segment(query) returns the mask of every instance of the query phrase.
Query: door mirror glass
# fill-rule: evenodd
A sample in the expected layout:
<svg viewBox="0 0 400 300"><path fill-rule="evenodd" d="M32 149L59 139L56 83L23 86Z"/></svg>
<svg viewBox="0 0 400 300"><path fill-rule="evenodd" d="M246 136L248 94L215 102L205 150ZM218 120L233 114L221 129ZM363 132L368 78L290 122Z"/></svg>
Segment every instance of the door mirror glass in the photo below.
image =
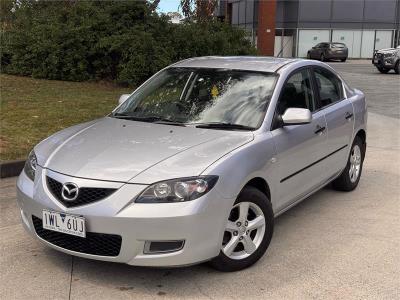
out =
<svg viewBox="0 0 400 300"><path fill-rule="evenodd" d="M301 108L288 108L282 116L281 119L282 117L283 126L288 125L295 125L306 124L311 123L312 119L312 115L310 110L309 109Z"/></svg>
<svg viewBox="0 0 400 300"><path fill-rule="evenodd" d="M129 99L130 94L122 94L119 99L118 102L118 104L120 104L124 102L128 97Z"/></svg>

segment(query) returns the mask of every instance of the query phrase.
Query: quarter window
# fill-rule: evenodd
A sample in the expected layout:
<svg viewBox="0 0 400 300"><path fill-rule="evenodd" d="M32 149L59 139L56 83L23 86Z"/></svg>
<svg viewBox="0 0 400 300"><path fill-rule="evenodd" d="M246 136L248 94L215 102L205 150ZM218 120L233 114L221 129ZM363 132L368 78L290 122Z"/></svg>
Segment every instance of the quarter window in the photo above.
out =
<svg viewBox="0 0 400 300"><path fill-rule="evenodd" d="M321 106L322 107L329 105L342 99L343 95L342 85L340 79L335 75L331 72L325 69L317 68L314 71L316 80L317 88L320 98Z"/></svg>

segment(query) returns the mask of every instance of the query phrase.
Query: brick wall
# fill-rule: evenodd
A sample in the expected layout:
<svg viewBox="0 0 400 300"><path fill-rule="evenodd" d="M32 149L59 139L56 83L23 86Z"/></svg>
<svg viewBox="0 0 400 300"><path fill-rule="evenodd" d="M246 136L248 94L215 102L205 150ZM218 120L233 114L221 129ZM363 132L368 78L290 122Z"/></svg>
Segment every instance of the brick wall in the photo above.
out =
<svg viewBox="0 0 400 300"><path fill-rule="evenodd" d="M259 0L258 17L257 45L258 51L259 49L260 54L268 56L274 56L275 27L276 19L276 0Z"/></svg>

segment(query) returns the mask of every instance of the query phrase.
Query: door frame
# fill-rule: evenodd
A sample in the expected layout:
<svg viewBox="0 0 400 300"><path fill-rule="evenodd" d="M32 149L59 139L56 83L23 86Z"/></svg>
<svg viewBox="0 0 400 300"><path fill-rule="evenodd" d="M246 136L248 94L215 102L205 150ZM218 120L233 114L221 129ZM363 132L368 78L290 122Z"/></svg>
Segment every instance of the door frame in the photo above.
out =
<svg viewBox="0 0 400 300"><path fill-rule="evenodd" d="M303 66L296 69L292 71L286 76L285 80L282 85L282 89L280 91L279 96L277 100L275 105L273 118L270 126L269 131L272 131L276 129L280 128L279 124L277 108L280 100L281 100L283 93L283 89L285 86L287 82L292 76L293 75L304 70L308 70L310 73L311 86L313 93L314 97L313 98L314 109L315 110L311 111L312 116L318 109L317 101L316 84L314 74L312 67L314 66L310 65L307 65L309 66Z"/></svg>

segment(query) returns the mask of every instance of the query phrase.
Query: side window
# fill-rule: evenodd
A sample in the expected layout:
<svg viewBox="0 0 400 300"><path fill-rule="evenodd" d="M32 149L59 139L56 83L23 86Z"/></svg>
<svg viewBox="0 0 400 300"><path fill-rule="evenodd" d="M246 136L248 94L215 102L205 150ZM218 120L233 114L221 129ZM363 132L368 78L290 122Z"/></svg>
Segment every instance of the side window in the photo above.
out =
<svg viewBox="0 0 400 300"><path fill-rule="evenodd" d="M318 91L320 98L321 103L321 107L323 107L343 99L343 91L341 82L339 78L331 72L325 69L319 68L315 68L314 71Z"/></svg>
<svg viewBox="0 0 400 300"><path fill-rule="evenodd" d="M277 112L280 116L285 112L287 108L307 108L311 111L315 111L315 105L313 89L312 88L310 71L308 69L304 69L291 75L285 84L281 92L277 107Z"/></svg>

